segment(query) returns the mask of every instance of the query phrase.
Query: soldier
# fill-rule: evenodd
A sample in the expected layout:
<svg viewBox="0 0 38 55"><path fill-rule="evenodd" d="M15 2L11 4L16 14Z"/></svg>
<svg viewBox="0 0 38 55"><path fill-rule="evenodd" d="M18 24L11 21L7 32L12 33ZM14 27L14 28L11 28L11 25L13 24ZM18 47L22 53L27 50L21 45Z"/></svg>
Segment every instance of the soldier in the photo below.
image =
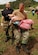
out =
<svg viewBox="0 0 38 55"><path fill-rule="evenodd" d="M1 26L3 26L6 36L6 38L5 42L7 42L10 38L9 34L9 30L10 26L9 25L10 19L8 15L8 14L12 14L13 13L13 9L11 9L10 4L11 3L6 3L5 8L2 12L2 17L1 22ZM13 32L13 31L12 30L12 32Z"/></svg>
<svg viewBox="0 0 38 55"><path fill-rule="evenodd" d="M24 4L22 3L19 4L19 9L14 11L13 14L7 15L11 17L14 17L14 16L18 18L15 18L13 19L13 23L15 25L15 28L14 28L15 44L16 44L16 49L18 51L18 53L21 52L19 50L20 49L20 46L19 44L21 39L22 39L21 44L25 51L26 50L29 53L28 49L26 49L26 47L25 47L27 45L28 39L29 38L29 31L28 30L23 30L22 32L19 30L18 26L16 24L18 24L21 20L27 19L27 14L24 12ZM22 36L21 36L21 33L22 33ZM15 23L15 22L17 22ZM22 37L22 38L21 38Z"/></svg>

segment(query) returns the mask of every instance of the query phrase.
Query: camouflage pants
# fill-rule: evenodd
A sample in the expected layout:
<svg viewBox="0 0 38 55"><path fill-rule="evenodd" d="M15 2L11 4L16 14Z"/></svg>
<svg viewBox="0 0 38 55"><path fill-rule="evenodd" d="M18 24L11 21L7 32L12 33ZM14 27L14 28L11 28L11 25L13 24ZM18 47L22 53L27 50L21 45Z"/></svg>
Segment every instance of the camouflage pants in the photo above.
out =
<svg viewBox="0 0 38 55"><path fill-rule="evenodd" d="M9 25L9 21L4 21L3 24L3 29L5 32L6 37L9 37L9 30L10 26Z"/></svg>
<svg viewBox="0 0 38 55"><path fill-rule="evenodd" d="M3 30L4 30L6 35L9 36L9 33L11 37L13 34L13 25L9 26L9 21L4 21L3 26Z"/></svg>
<svg viewBox="0 0 38 55"><path fill-rule="evenodd" d="M29 37L29 31L26 31L22 33L22 39L21 43L23 44L27 44Z"/></svg>
<svg viewBox="0 0 38 55"><path fill-rule="evenodd" d="M25 31L21 33L18 29L15 29L14 31L15 43L14 41L15 44L19 43L20 40L22 44L27 44L29 36L29 31ZM22 35L21 36L21 34L22 34Z"/></svg>
<svg viewBox="0 0 38 55"><path fill-rule="evenodd" d="M14 29L14 35L15 39L14 44L17 45L18 44L20 40L21 34L19 31L20 30Z"/></svg>

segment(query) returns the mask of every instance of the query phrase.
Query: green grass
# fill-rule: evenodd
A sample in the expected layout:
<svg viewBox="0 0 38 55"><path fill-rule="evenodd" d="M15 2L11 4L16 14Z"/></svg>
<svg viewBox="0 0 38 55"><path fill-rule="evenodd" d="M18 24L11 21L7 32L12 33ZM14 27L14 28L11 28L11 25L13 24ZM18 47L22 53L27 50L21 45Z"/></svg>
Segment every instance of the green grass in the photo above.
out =
<svg viewBox="0 0 38 55"><path fill-rule="evenodd" d="M36 29L30 31L30 37L31 35L33 39L33 37L38 37L38 22L37 15L35 13L34 17L31 12L29 13L28 14L28 18L32 19L34 21L34 25L32 26ZM0 51L4 51L8 48L6 47L9 47L11 44L11 39L9 42L5 43L5 39L6 37L4 31L3 32L1 28L0 31L1 29L0 34ZM38 50L34 50L33 53L33 55L38 55ZM1 17L0 19L1 21ZM2 52L0 52L0 53L1 53Z"/></svg>

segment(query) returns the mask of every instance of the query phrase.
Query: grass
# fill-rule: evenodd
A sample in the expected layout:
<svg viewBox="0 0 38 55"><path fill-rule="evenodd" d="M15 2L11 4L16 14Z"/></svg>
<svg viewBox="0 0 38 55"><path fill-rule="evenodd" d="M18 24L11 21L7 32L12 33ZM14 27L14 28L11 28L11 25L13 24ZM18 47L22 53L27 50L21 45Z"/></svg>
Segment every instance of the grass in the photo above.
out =
<svg viewBox="0 0 38 55"><path fill-rule="evenodd" d="M28 14L28 18L32 19L34 22L34 26L33 24L34 30L31 30L30 32L30 36L32 36L32 38L37 37L38 37L38 22L37 15L35 13L34 17L31 12L29 13ZM11 39L9 42L5 43L5 39L6 37L4 32L1 27L0 32L0 54L1 52L1 51L5 51L7 48L8 47L11 45ZM34 50L33 53L33 55L38 55L38 50ZM1 17L0 19L1 21Z"/></svg>

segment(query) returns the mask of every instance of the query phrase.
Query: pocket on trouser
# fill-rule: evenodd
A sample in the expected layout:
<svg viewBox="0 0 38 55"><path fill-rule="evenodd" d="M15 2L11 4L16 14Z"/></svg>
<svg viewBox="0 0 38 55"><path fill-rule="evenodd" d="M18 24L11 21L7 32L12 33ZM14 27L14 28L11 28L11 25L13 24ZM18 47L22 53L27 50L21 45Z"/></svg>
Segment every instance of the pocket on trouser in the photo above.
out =
<svg viewBox="0 0 38 55"><path fill-rule="evenodd" d="M29 37L29 33L30 32L27 31L23 32L22 37L23 35L21 43L23 44L27 44Z"/></svg>

